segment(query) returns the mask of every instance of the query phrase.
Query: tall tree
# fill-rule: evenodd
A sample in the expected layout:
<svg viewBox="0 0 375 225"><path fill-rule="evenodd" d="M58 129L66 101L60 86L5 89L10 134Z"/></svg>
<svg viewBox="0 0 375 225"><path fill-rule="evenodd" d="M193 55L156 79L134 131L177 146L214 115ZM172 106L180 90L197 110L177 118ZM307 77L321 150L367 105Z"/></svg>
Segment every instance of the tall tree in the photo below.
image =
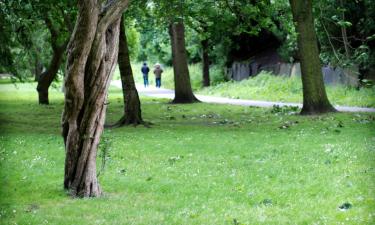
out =
<svg viewBox="0 0 375 225"><path fill-rule="evenodd" d="M157 19L161 24L169 26L169 33L171 45L172 61L174 73L175 99L173 99L172 103L191 103L199 101L194 95L192 90L188 66L187 56L186 52L185 35L184 19L187 9L188 5L185 0L164 0L162 1L155 1L155 6L153 9L154 14ZM168 11L168 14L164 13Z"/></svg>
<svg viewBox="0 0 375 225"><path fill-rule="evenodd" d="M336 111L330 103L327 97L324 84L320 61L316 35L312 12L312 0L290 0L291 7L294 21L296 24L296 28L298 35L297 41L301 66L303 90L303 106L301 114L316 114Z"/></svg>
<svg viewBox="0 0 375 225"><path fill-rule="evenodd" d="M122 118L114 126L128 125L132 124L134 125L145 124L142 118L141 105L137 89L134 80L130 59L127 39L126 35L125 22L125 16L123 15L121 19L120 30L120 38L119 45L118 62L119 66L122 85L123 98L124 106L124 114Z"/></svg>
<svg viewBox="0 0 375 225"><path fill-rule="evenodd" d="M176 14L179 18L179 14L186 15L182 18L186 28L190 28L195 31L194 36L196 40L195 44L199 50L202 63L202 86L205 87L210 86L210 50L214 44L220 43L223 36L224 31L230 30L226 25L226 19L223 19L223 15L225 10L221 10L219 6L219 1L193 0L185 0L181 1L179 9ZM220 16L220 20L217 18Z"/></svg>
<svg viewBox="0 0 375 225"><path fill-rule="evenodd" d="M184 25L182 21L173 22L170 27L170 31L172 54L173 68L174 70L175 96L172 102L175 103L191 103L199 101L194 95L191 86L190 77L189 73L186 53L185 38L185 30Z"/></svg>
<svg viewBox="0 0 375 225"><path fill-rule="evenodd" d="M123 12L127 6L130 0L108 0L106 4L102 4L102 0L78 0L78 16L76 22L75 28L67 48L68 55L66 69L65 88L66 86L64 111L62 117L62 133L64 140L66 152L65 169L64 188L68 190L72 196L87 197L101 196L101 189L97 178L96 169L96 158L98 146L103 129L107 104L107 93L111 78L117 61L120 24L120 19Z"/></svg>

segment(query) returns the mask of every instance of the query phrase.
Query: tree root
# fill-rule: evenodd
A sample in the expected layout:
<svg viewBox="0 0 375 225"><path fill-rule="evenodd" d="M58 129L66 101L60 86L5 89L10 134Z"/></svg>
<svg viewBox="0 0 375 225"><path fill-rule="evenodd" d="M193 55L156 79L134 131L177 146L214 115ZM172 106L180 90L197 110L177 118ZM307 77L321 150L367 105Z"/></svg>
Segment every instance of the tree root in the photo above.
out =
<svg viewBox="0 0 375 225"><path fill-rule="evenodd" d="M142 125L147 128L152 128L150 127L154 124L153 123L145 121L144 121L141 119L129 119L128 117L124 116L120 119L120 120L113 124L107 124L103 127L108 128L117 128L125 126L131 126L137 127L138 125Z"/></svg>

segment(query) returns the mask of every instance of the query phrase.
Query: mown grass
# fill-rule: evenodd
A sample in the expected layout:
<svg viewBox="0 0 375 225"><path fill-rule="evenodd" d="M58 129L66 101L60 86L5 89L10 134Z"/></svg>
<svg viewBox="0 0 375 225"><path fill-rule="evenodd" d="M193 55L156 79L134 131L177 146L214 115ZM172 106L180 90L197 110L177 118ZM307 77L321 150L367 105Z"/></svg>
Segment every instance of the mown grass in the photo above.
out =
<svg viewBox="0 0 375 225"><path fill-rule="evenodd" d="M64 164L64 149L60 131L60 117L63 105L62 95L57 89L51 90L51 106L38 106L34 84L19 84L17 90L12 84L2 84L0 90L0 224L211 224L374 224L375 217L375 114L339 113L322 116L302 117L289 112L283 113L270 109L208 104L175 105L167 104L167 100L142 98L143 118L154 123L153 128L137 127L126 127L105 131L100 148L108 151L105 170L99 177L105 196L95 199L70 199L62 188ZM111 91L107 122L112 123L122 116L121 91L113 87ZM347 210L338 209L345 203L350 203ZM98 171L101 166L101 157L98 157Z"/></svg>

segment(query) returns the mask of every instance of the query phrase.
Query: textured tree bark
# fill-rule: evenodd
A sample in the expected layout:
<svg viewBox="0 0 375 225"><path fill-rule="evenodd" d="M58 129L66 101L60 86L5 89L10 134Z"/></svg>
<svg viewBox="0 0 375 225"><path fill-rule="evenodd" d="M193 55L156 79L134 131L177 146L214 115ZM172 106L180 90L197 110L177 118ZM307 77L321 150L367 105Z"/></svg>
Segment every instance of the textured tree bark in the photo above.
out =
<svg viewBox="0 0 375 225"><path fill-rule="evenodd" d="M202 57L203 75L203 86L206 87L210 86L210 80L209 63L209 44L207 39L201 41L202 49Z"/></svg>
<svg viewBox="0 0 375 225"><path fill-rule="evenodd" d="M66 152L65 167L64 188L69 190L71 196L86 197L93 197L100 196L102 192L97 178L96 169L96 155L99 142L103 129L107 103L107 93L111 78L117 62L119 34L119 27L121 14L128 4L128 0L123 0L111 1L105 6L101 8L101 1L97 0L78 0L78 16L73 34L68 47L68 56L66 69L65 88L66 86L64 111L62 118L62 133L64 140Z"/></svg>
<svg viewBox="0 0 375 225"><path fill-rule="evenodd" d="M175 97L172 103L189 103L198 102L198 99L194 95L192 91L189 73L186 53L185 40L184 25L181 21L176 23L173 23L170 27L170 32L172 51L172 57L174 73L175 93Z"/></svg>
<svg viewBox="0 0 375 225"><path fill-rule="evenodd" d="M61 64L66 47L66 45L62 45L53 49L53 55L48 69L39 76L37 88L39 99L39 104L49 104L49 98L48 94L49 88L54 79L55 79Z"/></svg>
<svg viewBox="0 0 375 225"><path fill-rule="evenodd" d="M313 20L312 9L312 0L290 0L290 4L292 9L293 18L296 24L296 28L298 35L298 46L301 63L302 80L303 88L303 106L301 114L318 114L336 111L330 103L327 97L325 89L319 56L316 34Z"/></svg>
<svg viewBox="0 0 375 225"><path fill-rule="evenodd" d="M124 116L113 126L131 125L135 125L144 124L142 117L141 109L141 105L137 89L135 84L130 60L127 40L126 36L125 25L125 18L126 17L122 16L120 28L120 39L119 43L118 64L119 64L122 87L124 107Z"/></svg>

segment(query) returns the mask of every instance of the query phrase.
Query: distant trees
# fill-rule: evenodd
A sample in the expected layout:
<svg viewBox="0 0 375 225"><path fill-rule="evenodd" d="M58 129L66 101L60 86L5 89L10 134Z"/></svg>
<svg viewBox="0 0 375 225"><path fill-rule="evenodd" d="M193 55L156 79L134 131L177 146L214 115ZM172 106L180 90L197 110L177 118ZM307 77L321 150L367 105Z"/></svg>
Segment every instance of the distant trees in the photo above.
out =
<svg viewBox="0 0 375 225"><path fill-rule="evenodd" d="M100 196L102 192L97 178L96 169L96 158L98 146L103 129L107 105L107 92L111 80L111 76L115 68L118 54L118 49L121 15L128 5L129 0L114 0L102 5L102 1L96 0L78 0L78 16L76 22L75 28L67 48L68 55L67 59L65 85L66 89L64 111L62 117L62 127L66 153L65 166L64 188L68 190L72 196L87 197L91 197Z"/></svg>
<svg viewBox="0 0 375 225"><path fill-rule="evenodd" d="M5 58L0 63L0 68L11 73L20 79L27 77L30 73L34 73L35 79L38 83L37 89L39 97L39 104L49 104L48 94L48 90L51 84L56 77L64 60L66 46L69 40L70 33L73 31L73 22L76 12L75 6L69 0L60 1L54 0L48 1L44 0L38 1L27 1L21 0L17 1L11 1L3 2L0 6L3 16L8 15L1 20L5 22L1 27L4 35L0 45ZM43 73L43 67L47 67Z"/></svg>
<svg viewBox="0 0 375 225"><path fill-rule="evenodd" d="M196 44L198 47L200 54L202 66L202 86L207 87L211 85L210 70L210 65L212 61L213 62L211 54L212 47L223 42L227 35L230 31L228 24L230 23L230 19L226 15L226 11L220 2L221 1L208 1L200 0L198 1L189 1L187 8L189 16L187 17L189 29L190 28L195 31L195 35L197 36L197 40ZM219 19L217 18L222 17Z"/></svg>
<svg viewBox="0 0 375 225"><path fill-rule="evenodd" d="M48 42L48 30L47 30L43 20L39 17L38 11L34 11L34 4L22 0L14 1L4 1L0 0L0 56L0 73L9 73L22 80L35 74L36 78L41 72L41 67L46 64L50 55L50 46Z"/></svg>
<svg viewBox="0 0 375 225"><path fill-rule="evenodd" d="M290 0L290 3L298 35L298 43L299 55L301 63L302 80L303 88L303 106L301 114L316 114L336 111L330 103L327 97L325 89L319 56L318 44L315 29L312 11L312 1L308 0Z"/></svg>

